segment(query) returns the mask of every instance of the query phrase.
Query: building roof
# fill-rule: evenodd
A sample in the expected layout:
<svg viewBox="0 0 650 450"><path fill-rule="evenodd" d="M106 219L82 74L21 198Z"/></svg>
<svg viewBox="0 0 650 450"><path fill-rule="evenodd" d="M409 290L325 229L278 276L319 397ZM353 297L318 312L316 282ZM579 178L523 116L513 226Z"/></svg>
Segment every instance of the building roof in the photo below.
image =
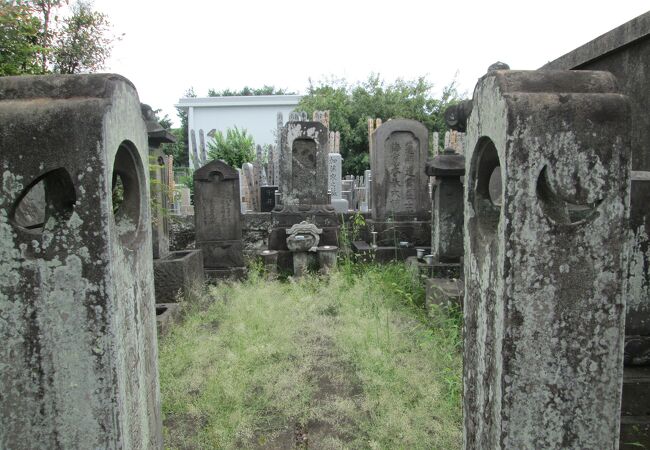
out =
<svg viewBox="0 0 650 450"><path fill-rule="evenodd" d="M231 107L254 106L293 106L297 105L303 96L301 95L262 95L260 96L236 96L216 97L182 98L173 106L183 109L187 109L190 107L207 107L216 108Z"/></svg>

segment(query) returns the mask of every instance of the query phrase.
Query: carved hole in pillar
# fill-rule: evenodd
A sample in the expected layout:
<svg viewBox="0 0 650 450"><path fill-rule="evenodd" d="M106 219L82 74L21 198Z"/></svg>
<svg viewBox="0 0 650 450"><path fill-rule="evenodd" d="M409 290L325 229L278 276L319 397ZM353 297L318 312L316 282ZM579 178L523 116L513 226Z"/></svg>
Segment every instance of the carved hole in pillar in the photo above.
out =
<svg viewBox="0 0 650 450"><path fill-rule="evenodd" d="M477 218L480 229L485 233L495 233L500 219L502 198L501 174L500 162L496 148L492 140L487 137L483 137L478 140L473 163L473 174L475 186L474 192L471 199Z"/></svg>
<svg viewBox="0 0 650 450"><path fill-rule="evenodd" d="M539 174L536 188L537 196L543 211L551 220L558 224L571 225L577 225L593 218L598 214L597 208L603 200L598 200L592 203L582 203L574 202L564 198L553 190L548 173L548 167L544 166Z"/></svg>
<svg viewBox="0 0 650 450"><path fill-rule="evenodd" d="M112 209L119 239L122 244L128 247L136 241L140 235L141 210L142 206L141 198L144 191L144 177L142 164L134 145L128 141L123 141L120 145L115 157L112 176Z"/></svg>
<svg viewBox="0 0 650 450"><path fill-rule="evenodd" d="M65 168L59 168L42 175L25 188L12 207L9 213L9 221L25 231L35 234L41 234L46 226L51 229L58 224L67 221L72 214L76 200L76 192L71 177Z"/></svg>

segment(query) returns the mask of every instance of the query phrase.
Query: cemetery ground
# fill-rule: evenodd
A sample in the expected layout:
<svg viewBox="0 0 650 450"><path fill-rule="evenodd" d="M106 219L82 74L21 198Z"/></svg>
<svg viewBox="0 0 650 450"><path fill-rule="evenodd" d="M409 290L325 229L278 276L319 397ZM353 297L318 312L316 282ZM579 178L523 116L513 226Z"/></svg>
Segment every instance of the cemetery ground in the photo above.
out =
<svg viewBox="0 0 650 450"><path fill-rule="evenodd" d="M404 448L448 449L461 447L462 414L460 398L462 386L461 315L458 311L435 310L427 316L422 306L424 294L419 282L402 265L342 264L328 276L309 275L298 280L268 281L256 270L244 282L218 285L186 302L184 320L161 339L159 353L165 448L177 449L246 448Z"/></svg>

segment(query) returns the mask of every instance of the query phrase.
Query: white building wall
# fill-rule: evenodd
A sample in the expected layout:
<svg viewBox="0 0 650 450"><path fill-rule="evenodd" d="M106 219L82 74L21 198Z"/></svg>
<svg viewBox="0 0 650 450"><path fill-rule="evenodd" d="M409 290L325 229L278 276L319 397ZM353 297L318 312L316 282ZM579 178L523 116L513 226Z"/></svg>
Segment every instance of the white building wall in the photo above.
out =
<svg viewBox="0 0 650 450"><path fill-rule="evenodd" d="M302 96L292 95L293 96L235 97L223 97L188 99L181 99L176 106L185 107L188 112L188 137L190 156L190 165L193 165L193 143L191 137L192 129L195 133L197 146L200 146L199 131L203 130L206 145L212 139L207 135L211 130L220 131L225 135L227 130L236 126L240 129L246 129L249 134L253 136L256 145L276 144L275 132L277 124L277 113L282 112L285 123L290 113L298 103ZM200 155L200 151L198 148L196 153Z"/></svg>

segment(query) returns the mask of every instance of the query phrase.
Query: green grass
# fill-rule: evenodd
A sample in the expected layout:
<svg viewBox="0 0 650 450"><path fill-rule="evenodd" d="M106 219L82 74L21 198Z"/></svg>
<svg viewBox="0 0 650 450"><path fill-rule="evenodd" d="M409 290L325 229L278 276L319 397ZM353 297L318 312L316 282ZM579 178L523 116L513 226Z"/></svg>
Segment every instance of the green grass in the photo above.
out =
<svg viewBox="0 0 650 450"><path fill-rule="evenodd" d="M309 448L394 448L453 449L461 446L461 384L460 323L458 316L440 312L428 319L421 310L423 291L402 265L375 266L349 265L325 278L306 277L295 283L267 281L254 274L248 282L212 287L202 306L191 307L183 322L160 342L160 371L166 449L250 448L285 448L296 442L296 432Z"/></svg>

